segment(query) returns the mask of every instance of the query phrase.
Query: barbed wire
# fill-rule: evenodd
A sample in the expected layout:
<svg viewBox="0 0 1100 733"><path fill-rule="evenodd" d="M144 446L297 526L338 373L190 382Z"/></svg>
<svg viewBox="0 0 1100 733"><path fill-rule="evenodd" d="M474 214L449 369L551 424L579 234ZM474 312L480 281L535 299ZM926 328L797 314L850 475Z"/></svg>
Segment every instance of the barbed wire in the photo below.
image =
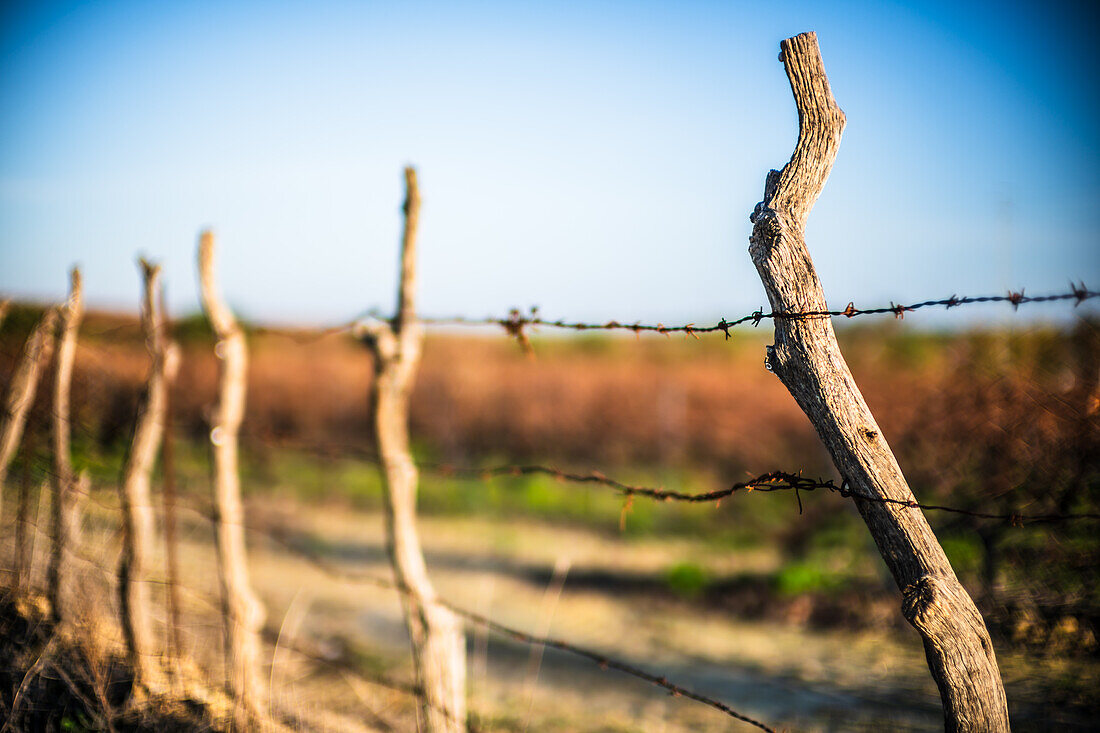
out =
<svg viewBox="0 0 1100 733"><path fill-rule="evenodd" d="M695 493L627 483L610 477L598 470L585 473L564 470L550 466L531 464L511 464L482 467L457 466L450 463L421 462L416 465L422 471L446 478L460 478L487 481L495 477L516 477L540 474L571 483L604 485L615 490L627 498L638 496L664 502L676 501L690 503L718 502L740 492L762 492L793 491L802 511L800 491L825 490L845 497L927 511L936 511L983 519L1001 521L1015 527L1030 524L1081 521L1100 521L1100 513L995 513L978 511L961 507L866 495L855 491L845 479L838 486L834 479L817 480L805 476L800 472L772 471L743 482L734 483L721 489ZM347 444L335 445L328 443L321 445L281 438L272 442L276 448L296 450L317 457L329 459L343 456L377 465L379 461L377 454L361 446Z"/></svg>
<svg viewBox="0 0 1100 733"><path fill-rule="evenodd" d="M926 511L934 511L1003 522L1015 527L1032 524L1081 521L1100 521L1100 513L1030 513L1018 512L1000 513L986 512L954 506L919 502L914 499L900 499L867 495L853 490L848 481L842 479L839 486L834 479L812 479L799 472L771 471L742 482L737 482L720 489L694 493L628 483L609 477L599 470L583 473L563 470L552 466L529 464L510 464L487 467L465 467L447 463L418 463L418 469L446 478L471 478L485 481L496 477L544 475L571 483L604 485L628 498L638 496L658 501L696 503L718 502L740 492L763 492L794 491L802 514L801 491L825 490L844 497ZM300 451L310 455L331 458L344 453L354 459L374 464L379 462L377 455L362 447L351 445L315 445L310 443L281 439L275 442L276 447ZM90 491L84 496L105 510L118 511L119 506L105 503ZM53 469L45 465L39 465L36 470L46 477L54 477ZM102 469L108 465L102 461L92 461L89 456L84 456L85 464L95 464ZM70 423L75 430L86 429L75 420Z"/></svg>
<svg viewBox="0 0 1100 733"><path fill-rule="evenodd" d="M674 697L686 697L716 709L731 717L771 733L775 733L774 729L759 721L738 712L723 702L670 682L663 676L658 677L642 669L589 649L572 644L556 638L535 636L506 626L474 612L469 611L442 599L440 603L456 614L488 629L522 642L553 648L590 659L604 669L612 668L668 690Z"/></svg>
<svg viewBox="0 0 1100 733"><path fill-rule="evenodd" d="M674 696L691 699L720 711L731 717L771 733L776 733L775 729L735 710L727 704L669 681L666 676L658 676L638 667L596 651L557 638L533 635L495 621L485 616L468 610L446 599L437 598L436 602L461 618L519 642L553 648L594 661L602 669L614 669L664 689ZM365 584L406 594L411 592L400 583L365 572L342 568L327 560L316 551L296 543L277 529L265 529L254 526L248 526L252 530L272 540L334 579Z"/></svg>
<svg viewBox="0 0 1100 733"><path fill-rule="evenodd" d="M639 496L663 502L677 501L689 503L716 502L740 492L761 492L794 491L802 513L800 491L826 490L844 497L929 511L936 511L1004 522L1017 527L1029 523L1051 523L1063 521L1100 521L1100 513L998 513L984 512L953 506L866 495L852 489L845 479L838 486L834 479L817 480L805 476L800 472L773 471L720 489L695 493L631 484L612 478L599 471L584 473L568 471L545 465L519 464L499 465L488 467L463 467L448 463L421 462L417 464L419 469L446 478L470 478L486 481L496 477L516 477L540 474L571 483L604 485L627 497ZM330 444L319 446L305 442L280 439L275 445L327 458L342 454L369 463L378 464L379 460L375 453L359 446L349 445L334 446Z"/></svg>
<svg viewBox="0 0 1100 733"><path fill-rule="evenodd" d="M1008 513L996 514L943 505L921 503L913 500L873 496L854 491L846 480L838 486L833 479L822 480L812 479L797 473L778 471L769 472L745 482L735 483L726 488L698 493L689 493L661 488L632 485L610 478L598 471L585 474L563 471L549 466L533 465L498 466L489 468L457 468L444 464L423 464L424 469L436 471L443 476L470 477L488 480L495 476L518 476L540 474L575 483L604 485L614 489L626 497L640 496L659 501L677 501L693 503L718 502L739 492L761 492L794 491L802 513L800 491L826 490L843 496L865 501L901 506L906 508L948 512L978 518L1003 521L1017 527L1027 523L1042 523L1083 520L1100 521L1100 513L1044 514Z"/></svg>
<svg viewBox="0 0 1100 733"><path fill-rule="evenodd" d="M722 319L711 325L686 324L667 326L662 323L625 322L620 320L589 322L560 319L553 320L540 316L538 306L531 307L526 314L514 308L507 318L491 317L476 318L462 315L419 318L420 323L432 326L498 326L526 346L526 328L541 327L578 331L629 331L635 334L654 333L666 335L681 333L698 338L699 334L722 332L727 339L731 338L730 329L749 323L756 327L764 320L786 319L790 320L891 314L900 320L907 313L930 307L942 306L948 309L983 303L1010 303L1015 311L1020 305L1074 300L1075 307L1086 301L1100 297L1100 292L1090 290L1083 281L1071 282L1069 291L1039 296L1026 296L1024 287L1017 291L1010 290L1004 295L964 296L952 295L946 298L924 300L912 303L866 308L857 308L851 300L844 309L795 312L774 311L766 312L762 308L732 320ZM371 309L352 319L322 328L279 327L249 324L246 330L251 334L283 337L299 343L312 343L331 336L354 332L365 318L388 320L378 309ZM136 328L132 323L97 329L83 329L84 335L99 338Z"/></svg>
<svg viewBox="0 0 1100 733"><path fill-rule="evenodd" d="M622 330L636 333L651 332L663 334L682 333L693 336L704 333L723 332L728 340L731 336L729 329L748 323L758 326L764 319L810 319L843 316L849 318L868 315L892 314L897 318L904 318L905 313L935 306L943 306L948 309L974 304L1005 302L1013 305L1014 310L1024 304L1074 300L1076 305L1100 296L1100 292L1090 291L1082 281L1078 284L1070 283L1070 292L1038 296L1026 296L1024 288L1017 292L1011 291L1004 295L950 297L917 302L906 305L891 303L889 307L857 308L851 300L843 310L824 310L797 312L765 312L762 308L734 320L721 319L717 324L700 326L693 323L668 327L662 324L625 323L615 320L603 322L584 322L546 319L538 315L538 309L533 307L527 315L514 308L507 319L497 318L474 319L462 316L419 319L428 325L464 325L468 326L491 325L502 327L512 336L522 340L524 328L540 326L579 331L594 330Z"/></svg>

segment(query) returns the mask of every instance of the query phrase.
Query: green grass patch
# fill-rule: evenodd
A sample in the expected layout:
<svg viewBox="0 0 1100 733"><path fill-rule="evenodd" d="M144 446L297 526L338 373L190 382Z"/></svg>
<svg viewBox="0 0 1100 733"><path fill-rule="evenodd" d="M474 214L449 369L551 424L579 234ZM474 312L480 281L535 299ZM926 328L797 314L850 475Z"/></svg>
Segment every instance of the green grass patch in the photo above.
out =
<svg viewBox="0 0 1100 733"><path fill-rule="evenodd" d="M670 567L665 574L665 583L671 591L682 597L689 598L696 598L708 588L711 582L710 574L706 569L694 563L688 562L681 562Z"/></svg>
<svg viewBox="0 0 1100 733"><path fill-rule="evenodd" d="M788 563L779 570L774 579L776 589L780 594L793 596L816 591L825 591L837 588L842 585L842 580L834 574L828 572L818 564L809 562Z"/></svg>

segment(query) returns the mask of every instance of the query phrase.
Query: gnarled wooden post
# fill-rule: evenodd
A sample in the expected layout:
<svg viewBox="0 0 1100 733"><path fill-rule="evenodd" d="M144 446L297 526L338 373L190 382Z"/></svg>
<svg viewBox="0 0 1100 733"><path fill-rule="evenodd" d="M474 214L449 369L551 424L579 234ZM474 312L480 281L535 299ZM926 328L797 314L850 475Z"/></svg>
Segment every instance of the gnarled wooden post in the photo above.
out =
<svg viewBox="0 0 1100 733"><path fill-rule="evenodd" d="M371 322L359 325L357 333L373 354L375 377L372 387L371 411L377 451L380 459L385 496L387 546L397 582L404 591L402 598L421 693L419 716L422 731L456 733L466 730L465 683L465 644L461 623L453 613L438 603L426 569L416 529L416 501L418 473L409 449L408 428L408 401L421 353L423 330L415 316L416 240L420 200L415 169L405 168L407 194L404 206L405 218L397 312L391 323Z"/></svg>
<svg viewBox="0 0 1100 733"><path fill-rule="evenodd" d="M800 133L794 153L782 171L772 171L767 178L763 199L751 217L755 227L748 248L769 297L775 317L775 344L767 349L767 365L779 377L812 422L842 476L857 494L903 502L914 499L896 460L864 400L842 356L829 317L783 318L782 314L827 311L828 307L804 240L805 219L822 190L837 154L845 119L830 90L815 35L808 32L782 42L780 60L784 63L799 113ZM922 513L917 508L856 498L856 504L903 596L903 614L921 635L931 671L941 693L948 731L1007 731L1009 727L1006 700L992 645L983 619L956 576Z"/></svg>
<svg viewBox="0 0 1100 733"><path fill-rule="evenodd" d="M66 600L63 596L69 586L68 569L68 554L71 550L71 533L74 523L74 476L71 459L70 390L78 333L83 314L82 280L80 270L75 267L71 273L71 286L69 299L61 311L60 342L55 360L52 420L52 444L53 462L51 516L52 544L47 571L47 597L50 603L52 619L56 622L63 621Z"/></svg>
<svg viewBox="0 0 1100 733"><path fill-rule="evenodd" d="M154 520L150 489L150 479L164 431L167 390L178 367L178 351L164 340L158 296L160 268L141 259L139 263L143 275L144 293L142 309L142 324L152 361L146 388L139 405L132 443L125 462L121 490L121 506L123 514L122 549L118 571L121 623L130 663L138 683L146 687L159 681L151 624L148 587L148 562L153 550Z"/></svg>
<svg viewBox="0 0 1100 733"><path fill-rule="evenodd" d="M219 359L218 401L210 435L214 459L215 487L214 506L215 536L222 595L230 685L237 698L236 721L238 729L246 730L254 728L265 714L264 694L259 666L261 649L259 632L264 620L264 608L254 594L250 586L244 531L244 514L240 496L238 465L238 435L245 408L248 356L243 330L217 289L214 264L214 234L208 230L201 234L199 248L199 271L203 306L217 339L215 351Z"/></svg>
<svg viewBox="0 0 1100 733"><path fill-rule="evenodd" d="M0 503L3 497L3 488L9 468L21 440L29 411L34 402L41 370L51 355L54 341L54 330L58 315L57 309L53 307L47 309L25 343L24 350L10 381L0 428Z"/></svg>

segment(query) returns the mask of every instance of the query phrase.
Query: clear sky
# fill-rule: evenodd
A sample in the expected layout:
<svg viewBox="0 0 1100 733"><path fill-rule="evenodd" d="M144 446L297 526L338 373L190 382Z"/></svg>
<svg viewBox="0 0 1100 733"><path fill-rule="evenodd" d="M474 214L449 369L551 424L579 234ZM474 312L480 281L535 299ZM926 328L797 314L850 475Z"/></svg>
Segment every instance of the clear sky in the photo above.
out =
<svg viewBox="0 0 1100 733"><path fill-rule="evenodd" d="M418 165L423 195L421 251L422 313L485 316L535 304L549 317L704 321L743 314L767 302L747 252L748 220L768 169L787 162L796 137L797 116L777 51L781 38L816 30L833 89L849 123L833 174L809 221L808 241L831 304L868 306L934 297L1065 290L1070 276L1100 287L1100 57L1098 12L1094 3L945 2L344 3L214 2L13 3L0 10L0 294L61 299L69 265L82 264L92 304L137 309L139 253L164 262L171 305L178 313L197 309L193 257L199 228L212 225L219 235L224 288L243 316L269 321L329 323L393 302L404 164ZM1034 306L1037 315L1069 306Z"/></svg>

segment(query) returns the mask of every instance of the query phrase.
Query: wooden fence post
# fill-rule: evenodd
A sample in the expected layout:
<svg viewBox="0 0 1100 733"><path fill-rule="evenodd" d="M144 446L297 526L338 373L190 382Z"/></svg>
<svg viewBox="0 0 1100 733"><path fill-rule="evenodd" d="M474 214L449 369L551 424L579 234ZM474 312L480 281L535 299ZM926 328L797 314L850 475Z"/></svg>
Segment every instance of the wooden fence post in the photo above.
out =
<svg viewBox="0 0 1100 733"><path fill-rule="evenodd" d="M137 683L146 687L158 680L151 623L147 584L148 562L153 549L154 521L150 489L150 479L163 435L167 389L178 367L178 351L164 340L158 296L160 268L141 259L139 263L142 271L144 287L142 323L148 349L153 359L145 391L139 405L132 443L125 462L121 490L121 506L123 514L122 549L118 571L121 623L130 661Z"/></svg>
<svg viewBox="0 0 1100 733"><path fill-rule="evenodd" d="M461 622L452 612L439 604L428 576L416 528L416 501L418 472L409 449L408 426L408 400L421 355L423 329L415 315L416 264L416 240L420 200L415 169L405 168L406 190L405 217L397 311L392 323L372 322L361 324L356 332L372 353L375 373L371 398L371 414L377 452L381 462L384 489L387 547L398 585L403 589L402 599L421 694L419 717L420 728L431 733L466 731L465 682L465 643Z"/></svg>
<svg viewBox="0 0 1100 733"><path fill-rule="evenodd" d="M167 654L175 683L180 681L179 663L185 652L183 641L181 614L179 552L175 455L174 412L172 392L170 388L166 395L166 414L162 453L163 480L164 542L165 548L167 631ZM165 339L172 339L166 322ZM162 313L166 313L166 309L162 303Z"/></svg>
<svg viewBox="0 0 1100 733"><path fill-rule="evenodd" d="M60 341L55 360L53 405L52 416L53 462L51 516L52 543L47 572L47 594L54 623L63 621L66 600L63 596L70 581L68 574L68 555L70 551L75 479L71 458L71 421L70 399L71 383L78 333L83 314L82 279L79 269L72 268L70 296L61 312Z"/></svg>
<svg viewBox="0 0 1100 733"><path fill-rule="evenodd" d="M778 376L812 422L845 482L854 493L903 503L914 499L898 464L862 396L839 349L829 317L782 317L783 313L819 312L829 310L804 240L804 223L830 174L846 119L832 96L814 33L807 33L782 41L780 59L784 64L799 113L800 133L793 155L782 170L768 173L763 199L751 217L754 227L748 249L766 290L775 316L775 344L767 349L767 366ZM989 634L980 613L959 581L921 511L899 504L857 499L856 504L903 596L902 612L922 637L929 667L939 688L948 731L1008 731L1009 725L1005 695Z"/></svg>
<svg viewBox="0 0 1100 733"><path fill-rule="evenodd" d="M9 468L21 440L29 411L33 404L42 367L48 360L53 348L54 330L58 315L57 309L53 307L47 309L25 343L24 350L10 381L0 431L0 506L2 506L3 488Z"/></svg>
<svg viewBox="0 0 1100 733"><path fill-rule="evenodd" d="M215 351L219 359L219 394L210 436L213 450L215 479L214 513L216 546L222 595L230 684L237 698L236 723L240 730L253 729L264 717L266 708L259 667L261 646L259 633L265 617L264 608L252 591L249 578L244 531L244 514L240 496L238 465L238 435L245 408L248 355L243 331L217 289L214 262L214 234L205 230L200 236L199 255L199 272L203 306L217 339Z"/></svg>

